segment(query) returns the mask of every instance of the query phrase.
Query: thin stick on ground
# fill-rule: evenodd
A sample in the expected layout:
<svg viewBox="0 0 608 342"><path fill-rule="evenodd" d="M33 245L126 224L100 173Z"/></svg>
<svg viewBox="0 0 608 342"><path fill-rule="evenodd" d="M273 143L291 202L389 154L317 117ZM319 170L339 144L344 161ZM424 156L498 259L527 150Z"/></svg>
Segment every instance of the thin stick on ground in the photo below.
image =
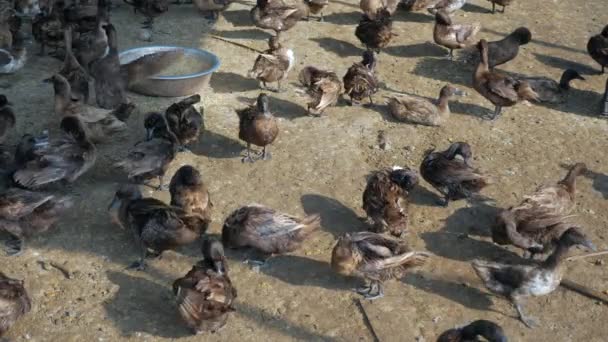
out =
<svg viewBox="0 0 608 342"><path fill-rule="evenodd" d="M209 36L214 39L222 41L239 47L258 53L263 53L263 51L253 48L247 45L236 42L219 36L212 34L209 35Z"/></svg>
<svg viewBox="0 0 608 342"><path fill-rule="evenodd" d="M576 255L568 258L565 260L570 261L577 260L589 257L593 257L600 256L608 254L608 250L603 250L605 251L601 251L587 254L580 255Z"/></svg>
<svg viewBox="0 0 608 342"><path fill-rule="evenodd" d="M602 302L608 305L608 297L600 292L589 288L585 286L564 278L561 282L560 285L565 288L578 293L582 295Z"/></svg>
<svg viewBox="0 0 608 342"><path fill-rule="evenodd" d="M374 341L376 342L380 342L380 340L377 334L376 333L367 313L364 306L360 299L356 299L355 301L357 305L363 316L365 325L369 330L372 335Z"/></svg>

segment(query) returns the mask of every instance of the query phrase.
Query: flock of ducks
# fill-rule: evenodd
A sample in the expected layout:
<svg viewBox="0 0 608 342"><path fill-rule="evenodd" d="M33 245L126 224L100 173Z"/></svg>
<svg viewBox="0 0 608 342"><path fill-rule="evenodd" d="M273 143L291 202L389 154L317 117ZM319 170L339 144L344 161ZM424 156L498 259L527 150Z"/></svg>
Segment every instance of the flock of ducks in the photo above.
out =
<svg viewBox="0 0 608 342"><path fill-rule="evenodd" d="M21 18L32 15L32 34L44 54L48 46L65 61L58 72L44 81L53 85L55 114L61 117L60 135L24 135L14 150L2 145L2 172L12 185L0 194L0 229L14 237L5 244L8 255L17 255L24 250L26 238L46 232L73 203L69 197L47 192L54 186L72 184L95 165L98 145L107 143L126 130L128 120L135 107L126 96L127 87L175 56L170 54L144 57L127 65L119 65L115 26L111 25L107 0L77 2L21 0L0 3L0 60L9 61L0 68L3 73L15 73L26 63ZM180 316L195 333L214 332L226 324L238 292L230 279L224 248L249 248L261 254L247 262L260 266L273 256L295 251L323 225L318 214L297 218L257 203L237 208L225 219L220 242L205 235L211 221L212 201L199 170L189 165L181 167L173 176L167 188L163 176L176 155L198 140L204 129L204 108L195 106L202 100L197 94L172 104L164 111L147 113L143 124L147 134L114 166L125 171L127 183L119 187L108 209L113 223L132 232L139 256L130 268L145 270L147 258L200 240L203 259L172 285ZM435 17L434 42L449 49L448 58L453 58L453 50L476 46L480 56L473 76L473 88L495 106L492 118L497 118L503 108L525 101L563 103L573 79L585 80L576 70L566 70L559 82L546 78L507 75L493 68L516 58L520 46L531 41L531 32L523 26L499 41L478 40L479 24L454 24L450 15L464 5L466 0L361 0L362 18L354 34L367 48L360 61L352 65L341 80L335 72L312 66L303 67L297 78L311 101L307 103L308 114L320 117L345 94L351 105L374 104L373 96L380 89L377 73L378 54L397 36L392 30L392 16L400 5L414 11L425 9ZM369 283L356 291L369 300L383 297L385 281L401 277L412 268L424 265L431 256L428 252L411 250L407 245L409 193L419 184L419 175L441 194L440 206L461 199L486 200L481 191L492 182L486 174L472 165L472 147L465 142L456 142L443 151L428 150L418 170L396 167L379 170L370 175L361 199L368 219L368 231L345 234L339 238L331 254L331 266L339 274L360 276ZM575 204L576 178L586 172L585 164L576 163L562 180L538 189L519 204L501 211L492 230L492 240L499 245L515 245L536 262L523 264L506 264L477 260L471 266L489 290L511 301L524 325L535 327L536 321L524 313L523 304L525 297L547 295L557 288L563 276L563 260L573 246L596 249L581 227L569 221ZM258 55L249 74L265 90L280 91L294 64L294 51L282 45L280 36L300 22L316 14L321 22L328 0L307 0L292 6L280 0L258 0L250 15L255 26L276 32L268 41L269 49ZM262 92L252 105L236 111L239 118L239 138L248 144L243 163L271 159L269 148L280 132L268 95ZM388 98L388 110L397 120L436 127L450 119L449 99L466 93L448 84L441 89L437 102L406 94ZM0 273L0 337L32 307L23 283ZM500 325L480 319L467 326L444 332L437 341L469 341L481 336L491 341L508 341ZM168 0L124 0L145 17L144 27L152 27L154 19L168 10ZM608 63L608 26L589 40L588 53L603 69ZM17 120L8 98L0 94L0 143L4 143ZM230 5L230 0L194 0L195 5L214 19ZM171 192L170 204L142 194L139 184ZM505 10L512 0L491 0L493 14L498 4ZM608 115L608 93L599 114ZM261 147L261 151L253 152L250 145ZM276 89L268 89L268 83L277 83Z"/></svg>

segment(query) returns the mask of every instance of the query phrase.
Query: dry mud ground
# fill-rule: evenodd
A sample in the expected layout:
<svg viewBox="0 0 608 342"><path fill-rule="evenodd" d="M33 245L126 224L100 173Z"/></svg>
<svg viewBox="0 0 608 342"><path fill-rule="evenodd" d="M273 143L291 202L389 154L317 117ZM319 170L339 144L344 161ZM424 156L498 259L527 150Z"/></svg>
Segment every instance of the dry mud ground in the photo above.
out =
<svg viewBox="0 0 608 342"><path fill-rule="evenodd" d="M481 120L491 105L470 88L472 66L440 58L446 53L432 44L432 18L425 13L397 13L394 27L399 36L380 56L379 74L388 89L435 97L443 84L452 82L470 94L452 105L453 115L442 128L419 127L391 121L383 104L371 109L340 106L329 109L327 117L313 118L305 116L305 99L298 96L291 85L286 93L272 95L271 108L280 119L281 134L273 146L274 160L243 166L239 157L245 146L237 137L237 115L233 112L259 94L256 82L245 77L256 55L250 51L206 37L207 31L264 50L269 33L253 28L247 15L252 3L235 3L212 27L189 5L174 7L157 21L157 28L169 34L156 34L154 43L203 47L219 55L223 64L203 94L207 130L190 154L182 153L173 162L167 180L180 165L193 164L205 175L215 204L211 233L219 233L223 219L239 205L257 201L292 214L321 213L324 229L294 254L274 258L258 274L241 263L243 253L230 253L231 276L239 291L236 312L222 332L194 337L179 320L170 289L172 281L187 272L200 255L197 245L164 254L162 260L152 261L146 273L124 270L138 256L129 233L111 225L105 210L115 190L126 176L110 167L143 134L142 117L148 110L164 110L173 100L130 95L140 108L129 123L130 135L100 149L96 167L76 182L72 191L78 205L50 232L31 241L25 254L15 258L0 257L0 270L25 281L34 303L33 310L12 329L7 337L15 341L78 341L165 340L286 341L291 340L364 341L373 340L350 291L360 281L334 275L327 264L335 240L340 234L364 229L360 206L366 173L393 164L417 168L426 148L444 148L453 141L468 141L473 147L476 165L493 175L496 183L485 191L501 207L512 205L542 183L555 181L566 173L562 165L584 161L594 173L579 180L577 219L600 249L607 249L608 147L608 122L595 117L606 77L597 75L597 67L584 50L588 38L608 23L605 0L575 1L516 1L504 15L488 15L489 2L475 0L456 15L455 22L480 22L485 26L480 36L495 40L523 24L530 28L535 38L505 70L558 78L563 68L573 66L585 73L588 81L575 83L569 104L553 107L519 105L508 109L496 123ZM432 341L445 329L483 317L501 323L512 341L606 341L608 307L562 288L549 296L528 300L524 308L544 324L531 331L514 318L514 310L506 300L488 295L468 264L474 258L517 261L517 252L492 245L487 233L496 207L455 202L446 209L435 205L435 192L424 181L412 196L410 245L436 254L430 263L399 281L388 282L384 299L364 304L381 341ZM285 35L288 46L294 47L297 62L289 83L295 83L299 69L306 65L330 66L341 76L363 51L353 32L359 18L357 2L331 1L324 23L302 22ZM0 79L18 114L17 132L10 137L15 142L23 132L38 132L50 126L55 131L59 119L52 114L52 88L39 82L60 68L60 61L32 56L23 72ZM608 270L593 259L568 263L567 277L600 291L608 290ZM112 15L120 35L120 49L138 46L136 24L143 19L121 4ZM384 130L392 148L384 151L375 147L378 130ZM69 280L54 268L44 269L40 263L53 261L73 273ZM384 89L375 98L381 104L390 92ZM168 200L168 192L146 194Z"/></svg>

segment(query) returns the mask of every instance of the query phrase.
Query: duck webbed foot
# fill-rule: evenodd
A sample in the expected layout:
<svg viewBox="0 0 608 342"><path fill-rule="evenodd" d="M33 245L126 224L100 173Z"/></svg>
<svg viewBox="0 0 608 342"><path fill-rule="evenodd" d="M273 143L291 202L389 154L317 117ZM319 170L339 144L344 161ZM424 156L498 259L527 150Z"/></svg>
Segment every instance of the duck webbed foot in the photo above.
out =
<svg viewBox="0 0 608 342"><path fill-rule="evenodd" d="M264 146L261 155L260 159L261 158L263 160L270 160L272 159L272 155L270 151L268 151L266 146Z"/></svg>
<svg viewBox="0 0 608 342"><path fill-rule="evenodd" d="M511 300L517 311L520 321L525 324L528 328L534 328L539 326L539 324L537 320L532 317L525 315L522 308L520 301L520 300L515 297L512 297Z"/></svg>
<svg viewBox="0 0 608 342"><path fill-rule="evenodd" d="M181 145L177 148L178 152L180 152L191 153L190 149L186 146L185 145Z"/></svg>
<svg viewBox="0 0 608 342"><path fill-rule="evenodd" d="M15 237L12 237L5 241L4 251L5 250L7 256L18 256L22 254L25 248L24 247L25 244L23 240L19 238Z"/></svg>
<svg viewBox="0 0 608 342"><path fill-rule="evenodd" d="M374 282L371 282L370 286L364 289L364 288L357 289L357 292L362 295L365 299L369 300L373 300L378 299L384 297L384 293L382 284L381 283L377 281L372 281Z"/></svg>
<svg viewBox="0 0 608 342"><path fill-rule="evenodd" d="M251 148L250 150L250 144L248 143L245 157L242 158L242 163L254 163L256 160L257 159L252 156Z"/></svg>
<svg viewBox="0 0 608 342"><path fill-rule="evenodd" d="M448 195L444 195L444 197L440 197L436 199L436 203L440 206L444 207L448 207L449 202L449 198L450 199Z"/></svg>

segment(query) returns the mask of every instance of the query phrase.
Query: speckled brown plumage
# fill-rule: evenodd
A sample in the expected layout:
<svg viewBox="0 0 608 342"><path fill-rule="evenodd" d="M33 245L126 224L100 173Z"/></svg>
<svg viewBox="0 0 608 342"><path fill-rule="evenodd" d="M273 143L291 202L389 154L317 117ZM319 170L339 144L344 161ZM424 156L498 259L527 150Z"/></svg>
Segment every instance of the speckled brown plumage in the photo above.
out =
<svg viewBox="0 0 608 342"><path fill-rule="evenodd" d="M207 187L203 181L200 172L192 166L186 165L178 169L171 180L169 189L171 197L171 205L179 207L188 213L195 213L201 215L209 224L211 221L211 210L213 206L209 194Z"/></svg>
<svg viewBox="0 0 608 342"><path fill-rule="evenodd" d="M31 310L31 300L24 286L24 281L13 279L0 272L0 337L3 337L4 335L16 321Z"/></svg>
<svg viewBox="0 0 608 342"><path fill-rule="evenodd" d="M373 52L368 50L363 53L363 58L361 62L353 64L348 70L343 78L344 88L344 93L350 97L352 104L360 103L364 99L369 99L370 104L373 104L372 95L378 91L379 86L379 82L375 72L376 62L376 58Z"/></svg>
<svg viewBox="0 0 608 342"><path fill-rule="evenodd" d="M321 69L312 66L308 66L303 68L298 77L299 81L305 88L307 94L311 100L307 105L308 113L319 116L324 114L325 109L336 104L341 93L342 88L342 84L335 72Z"/></svg>
<svg viewBox="0 0 608 342"><path fill-rule="evenodd" d="M374 20L364 14L355 31L356 36L366 47L368 49L378 52L389 44L394 36L398 35L392 32L392 21L390 13L384 7L377 12Z"/></svg>
<svg viewBox="0 0 608 342"><path fill-rule="evenodd" d="M274 36L269 39L269 49L267 50L256 58L253 68L248 72L248 76L256 79L261 82L262 89L267 89L267 83L277 82L277 92L281 92L281 82L287 78L288 74L292 67L295 59L293 50L283 47L279 41L278 37Z"/></svg>
<svg viewBox="0 0 608 342"><path fill-rule="evenodd" d="M199 94L195 94L169 106L165 112L165 117L169 126L169 128L176 136L182 148L198 140L201 133L204 129L204 125L203 114L193 106L194 104L199 103L201 99ZM203 108L204 107L200 107L202 112Z"/></svg>

